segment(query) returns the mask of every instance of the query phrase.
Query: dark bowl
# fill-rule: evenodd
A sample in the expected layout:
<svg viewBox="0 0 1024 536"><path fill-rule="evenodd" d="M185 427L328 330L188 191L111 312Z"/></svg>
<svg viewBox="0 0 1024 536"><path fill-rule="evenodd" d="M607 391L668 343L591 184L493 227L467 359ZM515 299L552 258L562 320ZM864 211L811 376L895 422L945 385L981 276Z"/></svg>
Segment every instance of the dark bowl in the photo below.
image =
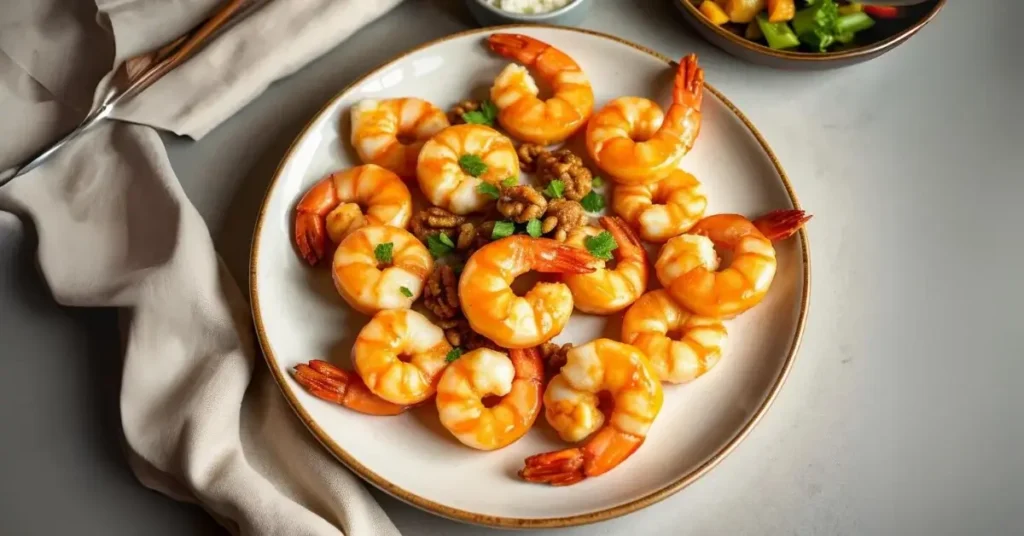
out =
<svg viewBox="0 0 1024 536"><path fill-rule="evenodd" d="M932 20L945 5L946 0L934 0L905 8L905 15L899 19L877 20L873 27L858 34L855 46L841 51L821 53L786 51L772 49L765 45L751 41L724 28L714 25L704 17L690 0L669 0L675 4L687 22L712 44L743 60L776 68L795 70L821 70L847 66L869 60L888 52L907 40Z"/></svg>

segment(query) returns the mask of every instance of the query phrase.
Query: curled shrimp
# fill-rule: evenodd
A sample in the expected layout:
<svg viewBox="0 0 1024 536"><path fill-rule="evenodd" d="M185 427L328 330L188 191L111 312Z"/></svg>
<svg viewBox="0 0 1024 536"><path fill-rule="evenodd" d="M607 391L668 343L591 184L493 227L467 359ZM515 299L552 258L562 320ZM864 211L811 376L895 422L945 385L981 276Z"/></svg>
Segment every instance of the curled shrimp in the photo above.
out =
<svg viewBox="0 0 1024 536"><path fill-rule="evenodd" d="M326 255L328 239L334 244L340 243L345 236L354 230L365 225L390 225L404 228L409 222L412 212L412 200L410 191L397 175L377 165L367 164L331 174L314 185L301 199L296 209L295 230L296 245L303 258L311 265L320 261Z"/></svg>
<svg viewBox="0 0 1024 536"><path fill-rule="evenodd" d="M502 448L520 439L532 426L540 412L544 370L541 355L536 348L509 350L508 356L488 348L480 348L458 358L445 369L437 388L436 402L441 423L463 444L476 449L488 451ZM485 405L483 399L494 396L503 397L495 405Z"/></svg>
<svg viewBox="0 0 1024 536"><path fill-rule="evenodd" d="M396 98L382 100L363 100L356 104L351 111L352 130L351 141L360 159L366 164L376 164L388 169L407 180L416 177L416 166L419 153L425 141L450 124L443 110L424 100L417 98Z"/></svg>
<svg viewBox="0 0 1024 536"><path fill-rule="evenodd" d="M701 184L693 175L676 168L666 178L654 183L643 185L616 185L612 195L612 206L615 211L635 228L643 239L650 242L662 243L687 231L703 217L708 202Z"/></svg>
<svg viewBox="0 0 1024 536"><path fill-rule="evenodd" d="M661 180L669 175L684 155L690 151L700 130L704 75L695 55L691 54L681 61L675 79L672 104L665 115L656 102L638 97L621 97L613 100L594 115L587 127L586 145L593 160L610 178L621 184L647 184Z"/></svg>
<svg viewBox="0 0 1024 536"><path fill-rule="evenodd" d="M484 183L495 185L509 177L519 178L519 159L511 140L493 129L483 125L465 124L446 128L430 139L421 150L417 168L417 177L421 190L432 204L459 215L480 211L492 205L494 200L479 190L479 186Z"/></svg>
<svg viewBox="0 0 1024 536"><path fill-rule="evenodd" d="M600 261L596 270L592 273L580 274L568 274L562 277L572 293L575 307L584 312L596 314L610 314L623 310L641 296L647 287L649 266L646 252L637 237L624 221L615 217L603 217L599 220L602 227L610 233L618 246L611 252L616 263L615 268L606 268L604 261ZM584 249L586 240L603 232L594 226L582 226L571 232L566 241L567 244Z"/></svg>
<svg viewBox="0 0 1024 536"><path fill-rule="evenodd" d="M359 312L369 315L385 309L408 309L421 294L425 280L433 268L433 260L427 249L414 235L403 229L391 226L376 225L362 227L351 233L341 242L334 254L332 275L336 289L346 302Z"/></svg>
<svg viewBox="0 0 1024 536"><path fill-rule="evenodd" d="M498 120L502 127L517 139L543 145L548 145L564 141L583 127L592 114L594 103L593 90L587 76L573 59L553 46L525 35L497 33L488 37L488 44L493 52L516 61L524 65L509 64L497 77L491 90L491 98L499 110ZM553 92L552 97L544 101L538 98L538 87L526 68L534 68L540 78L550 86Z"/></svg>
<svg viewBox="0 0 1024 536"><path fill-rule="evenodd" d="M607 339L598 339L587 344L570 349L567 353L567 362L547 386L543 398L546 418L564 441L575 442L590 437L583 446L535 455L527 458L519 476L528 481L562 486L574 484L586 478L598 476L616 467L641 446L663 403L663 394L660 381L644 354L633 346ZM609 394L613 406L607 415L599 408L601 392Z"/></svg>
<svg viewBox="0 0 1024 536"><path fill-rule="evenodd" d="M459 283L459 298L462 309L471 329L505 348L525 348L539 345L560 333L570 318L573 308L573 294L563 282L540 282L520 297L509 286L517 277L531 271L544 273L577 274L594 272L597 260L587 252L551 239L533 238L522 235L514 235L485 245L473 254L464 267Z"/></svg>
<svg viewBox="0 0 1024 536"><path fill-rule="evenodd" d="M357 372L373 394L391 403L402 405L418 404L434 394L440 376L447 365L446 357L452 348L447 341L442 330L421 314L407 309L379 311L359 332L352 351L353 363Z"/></svg>
<svg viewBox="0 0 1024 536"><path fill-rule="evenodd" d="M313 360L306 364L300 364L295 367L292 373L295 380L314 396L364 414L383 416L397 415L407 410L408 406L391 403L373 394L356 374L346 371L320 360Z"/></svg>
<svg viewBox="0 0 1024 536"><path fill-rule="evenodd" d="M721 358L727 339L727 331L720 319L696 316L674 302L665 290L655 290L640 297L624 315L622 326L622 341L633 345L645 354L660 379L672 383L683 383L695 379L714 367Z"/></svg>
<svg viewBox="0 0 1024 536"><path fill-rule="evenodd" d="M773 212L753 222L738 214L720 214L707 217L698 222L689 232L666 242L655 263L657 277L671 296L683 306L701 316L728 318L735 316L758 304L768 292L777 268L776 253L771 242L784 239L796 232L810 217L798 210L785 210ZM720 260L716 252L716 247L733 252L732 261L727 268L719 270Z"/></svg>

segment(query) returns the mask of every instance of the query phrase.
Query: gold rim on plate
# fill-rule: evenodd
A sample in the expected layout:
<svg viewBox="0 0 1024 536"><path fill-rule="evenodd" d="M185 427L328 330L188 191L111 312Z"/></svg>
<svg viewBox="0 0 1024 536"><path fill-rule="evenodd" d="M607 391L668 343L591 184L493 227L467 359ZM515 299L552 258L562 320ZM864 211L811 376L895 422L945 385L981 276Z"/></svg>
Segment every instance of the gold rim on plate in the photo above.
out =
<svg viewBox="0 0 1024 536"><path fill-rule="evenodd" d="M317 440L342 463L366 481L397 498L431 513L454 520L488 526L512 528L550 528L576 526L615 518L638 510L665 499L695 481L716 465L742 441L768 409L788 375L802 339L808 308L810 288L810 267L809 246L805 230L801 229L799 233L803 258L803 286L797 330L785 361L768 394L751 419L719 450L695 469L670 484L629 502L594 512L564 517L544 518L519 518L484 515L447 506L419 496L395 485L374 472L346 452L325 433L299 403L267 342L257 290L258 272L256 262L260 247L259 237L267 215L267 203L285 164L290 158L298 142L335 102L342 98L354 87L413 53L453 39L479 34L483 35L516 28L548 28L591 35L623 44L670 64L671 59L655 51L611 35L589 30L537 24L517 24L469 30L431 41L396 56L354 81L330 99L306 125L285 153L269 185L259 212L254 232L250 257L250 297L253 317L259 341L269 368L288 403ZM730 101L707 83L704 87L717 97L751 132L770 159L781 179L794 208L799 209L800 205L789 181L774 153L754 126Z"/></svg>

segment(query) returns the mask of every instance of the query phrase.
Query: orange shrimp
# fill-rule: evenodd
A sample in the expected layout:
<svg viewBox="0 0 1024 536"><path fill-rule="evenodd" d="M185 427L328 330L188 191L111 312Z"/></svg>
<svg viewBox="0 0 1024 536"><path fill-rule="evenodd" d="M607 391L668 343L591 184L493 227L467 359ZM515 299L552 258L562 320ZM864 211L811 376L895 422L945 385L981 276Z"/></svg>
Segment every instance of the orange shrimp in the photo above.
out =
<svg viewBox="0 0 1024 536"><path fill-rule="evenodd" d="M616 263L615 268L605 268L605 261L599 261L599 265L593 273L564 275L563 280L572 292L575 307L581 311L593 314L608 315L625 309L642 295L647 286L649 274L649 264L646 251L637 237L625 222L618 217L600 217L600 224L615 240L616 248L611 252ZM586 239L603 233L600 229L590 226L582 226L570 233L565 243L585 250Z"/></svg>
<svg viewBox="0 0 1024 536"><path fill-rule="evenodd" d="M351 111L352 129L351 142L361 160L368 164L377 164L390 170L405 179L416 177L416 166L419 153L424 143L438 132L450 125L445 112L428 102L418 98L395 98L382 100L365 100L356 104Z"/></svg>
<svg viewBox="0 0 1024 536"><path fill-rule="evenodd" d="M391 403L373 394L356 374L341 369L321 360L313 360L306 364L298 364L292 372L294 379L313 395L326 401L335 403L364 414L383 416L391 416L401 414L410 407Z"/></svg>

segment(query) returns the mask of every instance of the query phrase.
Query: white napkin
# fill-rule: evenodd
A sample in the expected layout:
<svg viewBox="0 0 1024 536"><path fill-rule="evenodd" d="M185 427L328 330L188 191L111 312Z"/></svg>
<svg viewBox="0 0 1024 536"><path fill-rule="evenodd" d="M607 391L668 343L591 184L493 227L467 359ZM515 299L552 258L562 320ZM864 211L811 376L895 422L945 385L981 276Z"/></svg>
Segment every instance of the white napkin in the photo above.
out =
<svg viewBox="0 0 1024 536"><path fill-rule="evenodd" d="M0 210L11 211L34 224L39 238L39 266L57 301L68 306L113 306L123 309L125 351L121 398L122 426L131 466L142 483L177 499L199 503L233 534L392 535L398 532L359 481L325 452L294 416L255 353L248 303L219 261L204 221L186 198L170 166L155 127L199 138L257 96L272 82L297 70L400 2L396 0L273 0L251 13L197 55L116 113L117 117L136 124L110 122L84 136L37 169L0 189ZM0 33L0 168L5 170L70 129L86 112L105 74L122 59L164 45L206 17L216 5L215 0L97 0L98 7L85 2L36 0L5 8Z"/></svg>

